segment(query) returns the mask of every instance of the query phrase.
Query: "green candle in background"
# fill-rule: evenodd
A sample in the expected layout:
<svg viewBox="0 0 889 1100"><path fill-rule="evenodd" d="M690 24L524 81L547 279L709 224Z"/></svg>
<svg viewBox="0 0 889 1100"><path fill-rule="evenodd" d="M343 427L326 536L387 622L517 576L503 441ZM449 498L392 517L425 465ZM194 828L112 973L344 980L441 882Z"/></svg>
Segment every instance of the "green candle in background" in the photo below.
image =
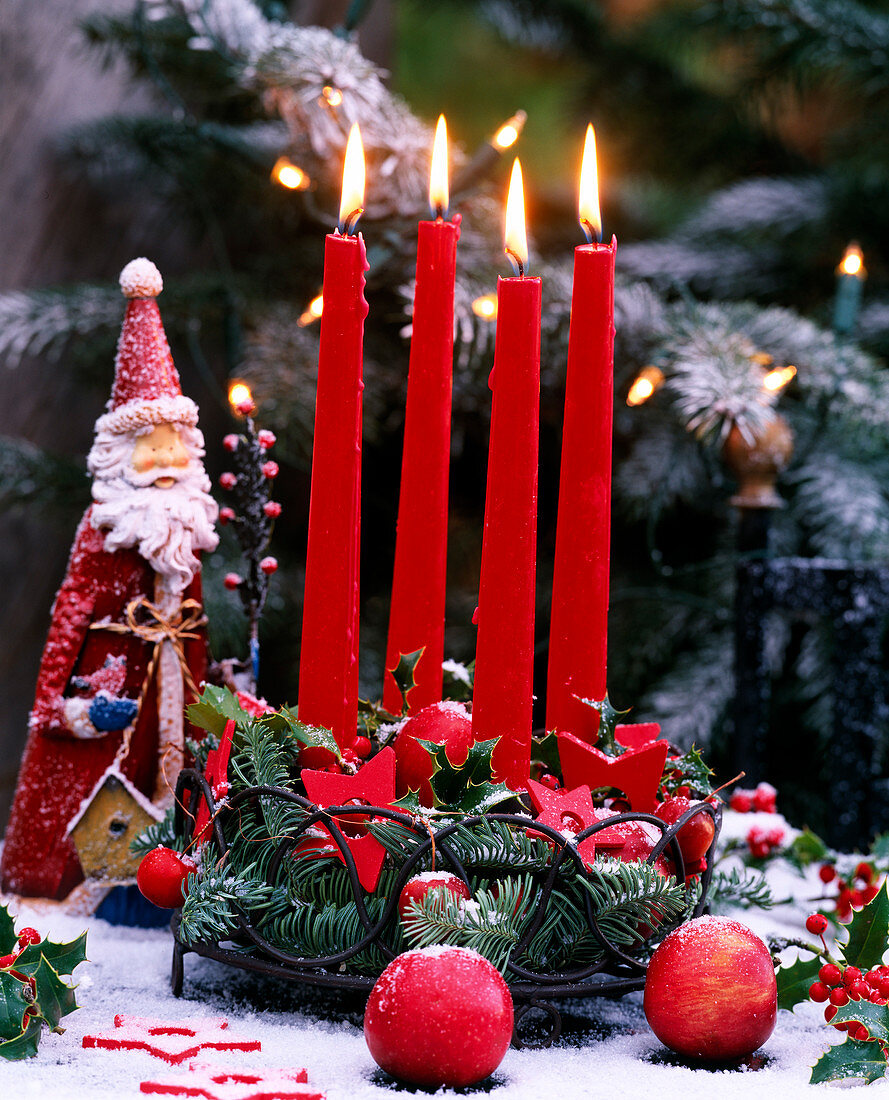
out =
<svg viewBox="0 0 889 1100"><path fill-rule="evenodd" d="M836 334L842 336L849 335L855 326L862 299L864 282L867 276L861 249L857 242L851 242L847 248L841 261L836 270L837 276L837 287L834 305L833 328Z"/></svg>

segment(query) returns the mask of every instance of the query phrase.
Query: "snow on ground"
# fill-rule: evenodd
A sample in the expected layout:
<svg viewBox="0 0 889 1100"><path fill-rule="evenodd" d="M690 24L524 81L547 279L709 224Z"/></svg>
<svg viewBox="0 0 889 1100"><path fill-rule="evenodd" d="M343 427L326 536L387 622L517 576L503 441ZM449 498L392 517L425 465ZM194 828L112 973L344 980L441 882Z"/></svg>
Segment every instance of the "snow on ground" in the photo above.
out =
<svg viewBox="0 0 889 1100"><path fill-rule="evenodd" d="M44 1034L37 1059L0 1065L0 1096L51 1100L121 1100L140 1096L139 1082L179 1072L148 1053L82 1049L82 1036L111 1028L115 1014L122 1012L174 1021L201 1016L227 1016L232 1034L261 1039L261 1053L209 1052L200 1058L230 1069L306 1066L310 1084L325 1092L329 1100L381 1100L402 1091L377 1070L365 1046L361 1026L363 1003L256 976L190 955L186 957L184 996L177 1000L168 989L172 939L167 931L121 928L97 920L13 904L19 924L32 924L56 940L72 939L88 926L88 961L77 972L79 1010L65 1019L65 1035ZM482 1088L498 1100L532 1100L555 1095L561 1100L656 1098L660 1100L810 1100L835 1086L809 1086L810 1068L839 1034L824 1024L821 1009L812 1003L779 1015L777 1029L752 1065L742 1070L693 1069L665 1050L647 1027L639 993L616 1001L593 999L562 1004L565 1022L562 1040L551 1050L509 1050L497 1073ZM821 891L815 868L803 879L785 866L769 872L776 897L794 895L800 902L771 912L736 911L731 914L760 932L800 936L804 919ZM728 815L727 831L742 836L755 815ZM871 1087L875 1097L884 1091L879 1084ZM443 1088L437 1096L457 1095Z"/></svg>

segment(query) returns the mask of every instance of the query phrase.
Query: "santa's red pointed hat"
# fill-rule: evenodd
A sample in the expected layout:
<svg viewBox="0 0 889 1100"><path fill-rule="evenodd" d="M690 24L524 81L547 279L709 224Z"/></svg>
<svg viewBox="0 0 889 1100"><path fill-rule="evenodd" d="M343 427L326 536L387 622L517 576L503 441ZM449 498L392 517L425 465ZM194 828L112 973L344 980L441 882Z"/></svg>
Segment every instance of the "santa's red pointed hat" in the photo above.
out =
<svg viewBox="0 0 889 1100"><path fill-rule="evenodd" d="M156 299L163 288L162 278L156 266L148 259L141 257L128 263L119 276L121 289L128 301L117 349L115 378L107 412L97 420L96 430L115 433L144 432L159 424L197 425L198 409L194 402L182 394L179 377L173 362Z"/></svg>

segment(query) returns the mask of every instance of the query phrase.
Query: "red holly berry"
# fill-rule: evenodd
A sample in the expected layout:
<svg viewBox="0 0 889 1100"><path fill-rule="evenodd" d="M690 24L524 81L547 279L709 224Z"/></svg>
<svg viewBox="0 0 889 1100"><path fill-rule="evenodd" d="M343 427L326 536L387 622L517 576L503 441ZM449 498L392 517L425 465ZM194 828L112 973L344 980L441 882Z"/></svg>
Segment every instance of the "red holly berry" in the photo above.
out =
<svg viewBox="0 0 889 1100"><path fill-rule="evenodd" d="M754 809L759 812L763 812L776 813L776 797L777 793L774 787L767 783L760 783L753 793L752 801Z"/></svg>
<svg viewBox="0 0 889 1100"><path fill-rule="evenodd" d="M819 980L829 987L837 986L842 980L842 973L837 965L831 963L827 963L822 966L819 971Z"/></svg>
<svg viewBox="0 0 889 1100"><path fill-rule="evenodd" d="M824 1017L826 1022L830 1023L836 1014L838 1010L834 1005L830 1004L825 1007L824 1013Z"/></svg>
<svg viewBox="0 0 889 1100"><path fill-rule="evenodd" d="M849 1035L854 1039L858 1041L867 1041L870 1037L869 1032L866 1026L860 1023L857 1023L848 1029Z"/></svg>
<svg viewBox="0 0 889 1100"><path fill-rule="evenodd" d="M861 879L866 883L871 883L873 876L873 870L867 862L862 861L857 864L854 873L854 877Z"/></svg>
<svg viewBox="0 0 889 1100"><path fill-rule="evenodd" d="M826 1002L829 998L829 990L822 982L814 982L809 988L809 996L812 1001L821 1003Z"/></svg>
<svg viewBox="0 0 889 1100"><path fill-rule="evenodd" d="M821 936L826 931L828 924L826 917L819 913L815 913L808 917L805 925L808 932L813 935Z"/></svg>
<svg viewBox="0 0 889 1100"><path fill-rule="evenodd" d="M372 743L366 736L356 736L352 746L353 750L360 759L365 759L369 756L372 749Z"/></svg>
<svg viewBox="0 0 889 1100"><path fill-rule="evenodd" d="M881 974L875 969L871 969L864 975L864 979L872 989L877 990L879 989L879 983L881 979Z"/></svg>
<svg viewBox="0 0 889 1100"><path fill-rule="evenodd" d="M851 997L856 1000L867 999L871 991L869 985L861 979L852 983L849 987L849 992Z"/></svg>
<svg viewBox="0 0 889 1100"><path fill-rule="evenodd" d="M42 938L40 933L32 927L24 927L18 934L18 942L23 947L34 944L40 943Z"/></svg>
<svg viewBox="0 0 889 1100"><path fill-rule="evenodd" d="M851 966L847 966L843 973L843 984L848 988L854 983L862 979L862 972L857 967Z"/></svg>
<svg viewBox="0 0 889 1100"><path fill-rule="evenodd" d="M879 885L872 884L864 888L865 889L861 892L865 904L869 904L877 895L879 892Z"/></svg>
<svg viewBox="0 0 889 1100"><path fill-rule="evenodd" d="M228 471L221 474L219 478L219 485L226 490L232 490L236 485L238 480L236 475L229 471Z"/></svg>
<svg viewBox="0 0 889 1100"><path fill-rule="evenodd" d="M274 519L278 518L281 514L282 508L281 504L275 501L267 501L263 507L263 511L267 517Z"/></svg>
<svg viewBox="0 0 889 1100"><path fill-rule="evenodd" d="M161 908L176 908L182 905L187 891L187 876L196 870L194 861L166 847L159 846L147 853L141 862L137 874L137 884L141 893L152 903Z"/></svg>
<svg viewBox="0 0 889 1100"><path fill-rule="evenodd" d="M238 435L234 434L227 434L223 439L223 446L226 451L233 452L237 449L240 441Z"/></svg>
<svg viewBox="0 0 889 1100"><path fill-rule="evenodd" d="M233 572L229 572L224 576L223 581L224 587L230 590L236 590L243 582L243 578L238 574Z"/></svg>
<svg viewBox="0 0 889 1100"><path fill-rule="evenodd" d="M838 1007L842 1007L849 1003L850 998L848 992L843 988L837 987L830 991L829 998L831 1004Z"/></svg>
<svg viewBox="0 0 889 1100"><path fill-rule="evenodd" d="M729 805L732 810L739 813L747 813L751 811L752 807L752 797L749 792L742 790L738 790L732 794L729 801Z"/></svg>
<svg viewBox="0 0 889 1100"><path fill-rule="evenodd" d="M834 866L830 864L823 864L820 868L818 873L820 879L823 883L828 884L834 880L837 876Z"/></svg>
<svg viewBox="0 0 889 1100"><path fill-rule="evenodd" d="M278 464L271 460L264 463L261 468L262 473L267 479L272 480L278 476L279 470Z"/></svg>
<svg viewBox="0 0 889 1100"><path fill-rule="evenodd" d="M219 516L218 516L220 524L225 525L231 522L236 518L236 514L231 507L223 507L219 509Z"/></svg>
<svg viewBox="0 0 889 1100"><path fill-rule="evenodd" d="M271 556L267 556L260 561L259 566L262 572L267 575L270 575L276 572L278 568L278 564L277 559Z"/></svg>
<svg viewBox="0 0 889 1100"><path fill-rule="evenodd" d="M257 434L257 439L260 446L266 450L270 449L276 443L276 436L272 431L265 429L261 429Z"/></svg>

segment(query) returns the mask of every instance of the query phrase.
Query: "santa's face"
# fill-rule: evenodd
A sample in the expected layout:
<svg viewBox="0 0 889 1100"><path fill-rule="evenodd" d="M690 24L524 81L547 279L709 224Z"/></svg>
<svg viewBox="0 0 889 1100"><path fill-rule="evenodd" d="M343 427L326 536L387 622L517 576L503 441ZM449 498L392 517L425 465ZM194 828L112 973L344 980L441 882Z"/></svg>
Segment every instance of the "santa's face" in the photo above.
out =
<svg viewBox="0 0 889 1100"><path fill-rule="evenodd" d="M180 432L174 425L160 424L147 434L138 436L133 449L131 465L138 474L145 474L150 471L159 470L185 470L191 461L189 453L182 440ZM167 472L151 481L154 486L161 489L170 489L176 482L176 477Z"/></svg>
<svg viewBox="0 0 889 1100"><path fill-rule="evenodd" d="M140 434L98 431L87 463L93 476L92 525L106 532L104 547L109 553L124 547L135 547L163 579L167 591L180 593L200 566L196 551L214 549L219 539L213 529L218 507L209 492L210 483L202 465L203 439L198 429L184 424L161 423Z"/></svg>

